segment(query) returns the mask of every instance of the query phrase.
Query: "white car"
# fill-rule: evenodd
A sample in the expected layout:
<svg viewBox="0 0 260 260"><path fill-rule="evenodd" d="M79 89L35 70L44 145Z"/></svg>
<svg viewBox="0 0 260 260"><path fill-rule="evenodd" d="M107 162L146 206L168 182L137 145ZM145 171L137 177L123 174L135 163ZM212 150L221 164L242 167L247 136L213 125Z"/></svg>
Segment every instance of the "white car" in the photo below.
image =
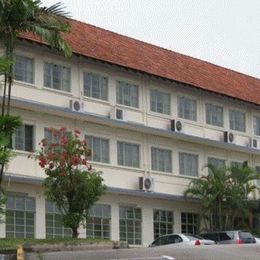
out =
<svg viewBox="0 0 260 260"><path fill-rule="evenodd" d="M260 237L255 237L257 236L254 237L257 244L260 244Z"/></svg>
<svg viewBox="0 0 260 260"><path fill-rule="evenodd" d="M205 245L214 245L216 241L204 239L201 237L197 235L189 234L167 234L169 235L164 235L158 238L152 242L149 246L149 247L164 246L170 246L174 245L179 246L186 246Z"/></svg>

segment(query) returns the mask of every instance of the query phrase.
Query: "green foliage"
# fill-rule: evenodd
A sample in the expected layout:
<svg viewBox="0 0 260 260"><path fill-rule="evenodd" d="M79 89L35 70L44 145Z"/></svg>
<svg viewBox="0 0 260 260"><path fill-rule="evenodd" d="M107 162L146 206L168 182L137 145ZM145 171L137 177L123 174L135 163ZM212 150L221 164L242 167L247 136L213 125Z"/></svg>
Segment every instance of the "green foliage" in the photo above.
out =
<svg viewBox="0 0 260 260"><path fill-rule="evenodd" d="M3 189L0 187L0 224L3 220L2 217L3 217L5 213L5 209L6 197Z"/></svg>
<svg viewBox="0 0 260 260"><path fill-rule="evenodd" d="M9 70L12 63L10 60L4 57L0 57L0 75L3 74L4 74Z"/></svg>
<svg viewBox="0 0 260 260"><path fill-rule="evenodd" d="M16 116L4 115L6 116L0 116L0 163L1 165L6 164L9 160L11 156L11 150L6 147L10 147L10 143L12 134L14 133L17 128L21 125L21 121L20 117Z"/></svg>
<svg viewBox="0 0 260 260"><path fill-rule="evenodd" d="M60 130L50 129L54 141L50 142L44 138L40 143L41 147L40 151L33 156L39 161L40 167L44 170L47 177L45 178L44 183L45 194L47 199L55 203L62 213L64 225L71 228L73 232L73 237L77 237L77 227L86 220L89 208L96 202L103 193L105 189L101 175L101 172L95 171L88 162L87 159L91 152L88 148L86 140L79 140L79 131L75 130L74 134L68 134L65 128L61 128Z"/></svg>
<svg viewBox="0 0 260 260"><path fill-rule="evenodd" d="M260 179L260 175L258 174L252 169L248 167L233 167L229 168L229 167L218 168L208 164L209 174L193 180L190 182L189 186L184 193L184 195L199 199L201 203L201 217L204 222L205 229L208 231L231 229L235 228L235 221L238 219L242 219L243 225L246 225L246 220L253 205L249 198L250 194L258 189L252 182L255 180Z"/></svg>

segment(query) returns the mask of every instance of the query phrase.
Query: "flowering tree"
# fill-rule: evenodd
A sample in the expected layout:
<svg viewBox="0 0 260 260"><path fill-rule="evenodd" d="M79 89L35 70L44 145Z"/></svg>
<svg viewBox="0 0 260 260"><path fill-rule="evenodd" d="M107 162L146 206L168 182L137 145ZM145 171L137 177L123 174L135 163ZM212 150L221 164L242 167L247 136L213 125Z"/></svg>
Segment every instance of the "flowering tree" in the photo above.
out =
<svg viewBox="0 0 260 260"><path fill-rule="evenodd" d="M79 140L80 131L76 130L72 133L68 133L65 128L61 128L60 130L50 129L50 140L44 139L40 142L40 150L34 156L38 161L41 168L45 171L46 177L43 184L45 189L45 194L48 200L55 203L61 212L64 225L72 229L72 234L74 238L78 237L78 226L85 221L87 217L89 208L96 202L103 193L105 189L101 175L101 172L95 171L88 162L87 158L90 156L91 152L88 147L86 140Z"/></svg>

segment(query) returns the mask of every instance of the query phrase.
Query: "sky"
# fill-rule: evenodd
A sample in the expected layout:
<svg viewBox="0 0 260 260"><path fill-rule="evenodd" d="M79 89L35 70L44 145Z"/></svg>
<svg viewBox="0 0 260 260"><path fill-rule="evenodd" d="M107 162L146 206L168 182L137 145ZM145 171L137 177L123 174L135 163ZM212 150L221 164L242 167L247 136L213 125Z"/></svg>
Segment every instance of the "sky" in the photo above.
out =
<svg viewBox="0 0 260 260"><path fill-rule="evenodd" d="M60 1L62 2L73 19L79 20L108 30L140 40L183 54L197 58L246 74L256 77L260 79L260 0L42 0L43 6L49 6Z"/></svg>

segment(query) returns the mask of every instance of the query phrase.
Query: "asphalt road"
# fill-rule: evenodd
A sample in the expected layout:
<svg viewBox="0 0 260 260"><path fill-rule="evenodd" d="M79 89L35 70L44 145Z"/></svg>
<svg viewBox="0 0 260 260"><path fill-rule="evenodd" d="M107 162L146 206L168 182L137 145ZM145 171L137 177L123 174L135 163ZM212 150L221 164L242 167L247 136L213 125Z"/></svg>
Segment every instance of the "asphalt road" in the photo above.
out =
<svg viewBox="0 0 260 260"><path fill-rule="evenodd" d="M254 245L221 245L207 246L185 247L176 247L168 248L164 247L152 248L137 248L113 250L84 251L62 252L54 252L44 253L39 255L35 254L27 254L25 259L32 260L36 259L51 260L81 260L85 259L90 260L175 260L244 260L260 260L260 244L256 244Z"/></svg>

